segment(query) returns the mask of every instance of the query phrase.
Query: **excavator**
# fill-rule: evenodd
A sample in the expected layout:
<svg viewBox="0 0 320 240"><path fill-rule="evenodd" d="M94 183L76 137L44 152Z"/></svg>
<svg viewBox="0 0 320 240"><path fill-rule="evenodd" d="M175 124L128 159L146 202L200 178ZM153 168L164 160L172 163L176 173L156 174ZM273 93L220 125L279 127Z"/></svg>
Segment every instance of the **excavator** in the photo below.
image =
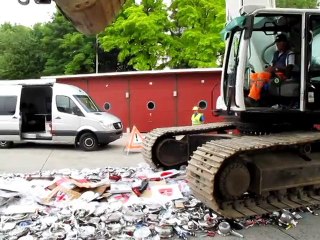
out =
<svg viewBox="0 0 320 240"><path fill-rule="evenodd" d="M160 168L174 168L186 165L188 183L195 197L219 214L228 218L240 218L266 214L283 209L296 209L320 204L320 133L318 126L320 119L320 11L309 9L286 9L276 8L273 0L266 0L267 4L253 5L244 4L244 0L239 1L239 13L232 17L222 33L226 44L221 81L221 90L214 113L224 117L225 121L194 126L184 126L154 129L145 136L142 153L146 161ZM295 55L295 63L290 78L281 79L275 75L263 90L259 102L254 106L247 104L246 99L250 90L251 74L257 72L263 72L269 65L276 50L275 39L279 33L285 34ZM71 9L79 4L90 4L100 0L56 0L56 3L80 31L91 34L98 30L92 24L86 25L81 20L83 16L90 18L90 12L81 13L81 6L75 13ZM110 22L120 8L123 1L118 0L101 2L117 3L115 9L106 22ZM227 10L228 3L234 7L234 1L227 0ZM260 0L252 3L264 2Z"/></svg>
<svg viewBox="0 0 320 240"><path fill-rule="evenodd" d="M242 5L238 16L233 18L226 26L222 33L226 41L226 50L224 58L220 95L217 100L215 113L222 116L227 121L196 126L186 126L154 129L145 136L143 153L145 160L159 167L166 168L187 165L187 180L194 195L217 213L230 218L239 218L265 214L284 209L293 209L320 204L320 132L317 128L320 118L320 11L307 9L285 9L255 5ZM290 78L283 80L276 76L271 79L266 89L262 90L261 99L254 107L246 102L250 89L250 77L252 73L264 71L269 65L276 50L275 39L278 34L285 34L295 55L295 64Z"/></svg>

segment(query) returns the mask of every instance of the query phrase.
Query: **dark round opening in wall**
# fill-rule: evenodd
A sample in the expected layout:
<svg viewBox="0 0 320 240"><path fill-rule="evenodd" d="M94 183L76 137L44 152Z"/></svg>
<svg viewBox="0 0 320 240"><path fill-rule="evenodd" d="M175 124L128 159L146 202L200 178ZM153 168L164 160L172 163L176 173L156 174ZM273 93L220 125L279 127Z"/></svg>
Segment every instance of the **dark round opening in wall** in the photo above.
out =
<svg viewBox="0 0 320 240"><path fill-rule="evenodd" d="M205 110L207 107L207 101L203 100L201 100L198 105L200 109Z"/></svg>
<svg viewBox="0 0 320 240"><path fill-rule="evenodd" d="M104 109L107 110L107 111L111 109L111 104L108 102L107 101L104 105Z"/></svg>
<svg viewBox="0 0 320 240"><path fill-rule="evenodd" d="M156 109L155 108L155 103L153 101L149 101L147 104L147 108L150 110Z"/></svg>

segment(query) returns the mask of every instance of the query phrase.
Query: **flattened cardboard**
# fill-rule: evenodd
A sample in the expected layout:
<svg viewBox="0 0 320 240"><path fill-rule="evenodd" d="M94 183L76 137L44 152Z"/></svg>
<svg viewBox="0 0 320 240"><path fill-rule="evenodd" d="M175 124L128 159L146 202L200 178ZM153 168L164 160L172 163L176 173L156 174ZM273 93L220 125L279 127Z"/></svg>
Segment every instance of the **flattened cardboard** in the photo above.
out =
<svg viewBox="0 0 320 240"><path fill-rule="evenodd" d="M52 189L52 190L48 196L44 199L44 203L47 203L53 200L59 193L61 197L62 195L61 199L55 199L58 201L63 201L65 197L69 200L71 200L79 198L84 192L89 191L89 190L99 194L99 196L103 194L110 186L110 184L106 184L96 187L90 187L93 186L97 186L97 184L96 183L86 182L81 182L77 180L73 179L63 179L63 180L59 182L55 182L55 183L47 187L48 189ZM67 183L68 184L63 184L63 183Z"/></svg>

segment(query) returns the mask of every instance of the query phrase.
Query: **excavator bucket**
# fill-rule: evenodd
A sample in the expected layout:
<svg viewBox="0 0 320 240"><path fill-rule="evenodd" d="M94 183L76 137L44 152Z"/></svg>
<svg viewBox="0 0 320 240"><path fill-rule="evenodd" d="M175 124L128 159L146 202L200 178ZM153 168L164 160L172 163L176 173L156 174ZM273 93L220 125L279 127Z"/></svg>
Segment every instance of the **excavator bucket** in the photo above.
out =
<svg viewBox="0 0 320 240"><path fill-rule="evenodd" d="M106 26L112 23L112 22L116 17L125 1L125 0L69 0L55 0L56 4L63 13L72 23L76 28L79 31L86 35L94 35L104 30Z"/></svg>

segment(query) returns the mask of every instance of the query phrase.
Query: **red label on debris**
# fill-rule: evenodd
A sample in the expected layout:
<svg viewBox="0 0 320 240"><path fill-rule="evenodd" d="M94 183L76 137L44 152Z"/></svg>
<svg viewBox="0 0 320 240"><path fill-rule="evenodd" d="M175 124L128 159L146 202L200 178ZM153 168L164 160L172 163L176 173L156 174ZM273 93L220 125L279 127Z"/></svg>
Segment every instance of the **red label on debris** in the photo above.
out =
<svg viewBox="0 0 320 240"><path fill-rule="evenodd" d="M124 203L128 201L130 197L130 194L118 194L114 196L114 199L118 200Z"/></svg>
<svg viewBox="0 0 320 240"><path fill-rule="evenodd" d="M162 177L166 176L171 175L174 173L170 171L167 172L162 172L160 176Z"/></svg>
<svg viewBox="0 0 320 240"><path fill-rule="evenodd" d="M162 188L158 190L160 194L167 196L172 196L173 192L173 189L171 188Z"/></svg>

